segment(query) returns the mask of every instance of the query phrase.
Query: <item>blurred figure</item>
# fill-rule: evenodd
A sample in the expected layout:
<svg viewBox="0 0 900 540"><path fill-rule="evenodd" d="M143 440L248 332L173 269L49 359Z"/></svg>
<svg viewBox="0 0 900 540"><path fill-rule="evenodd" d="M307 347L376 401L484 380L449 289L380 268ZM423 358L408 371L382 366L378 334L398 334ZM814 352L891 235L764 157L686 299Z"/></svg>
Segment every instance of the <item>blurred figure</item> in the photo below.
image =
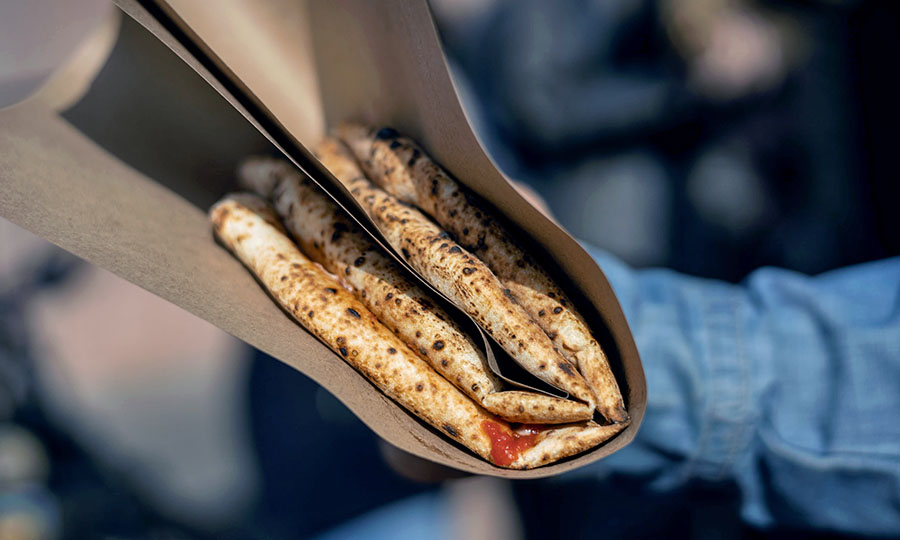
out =
<svg viewBox="0 0 900 540"><path fill-rule="evenodd" d="M493 157L508 174L537 188L573 234L608 249L637 266L660 265L695 275L738 281L758 266L775 265L811 273L891 255L900 249L891 232L900 226L882 200L896 195L897 164L884 146L899 111L889 89L900 90L888 58L897 48L896 23L887 2L814 2L711 0L655 1L644 0L494 2L436 2L439 25L471 115Z"/></svg>

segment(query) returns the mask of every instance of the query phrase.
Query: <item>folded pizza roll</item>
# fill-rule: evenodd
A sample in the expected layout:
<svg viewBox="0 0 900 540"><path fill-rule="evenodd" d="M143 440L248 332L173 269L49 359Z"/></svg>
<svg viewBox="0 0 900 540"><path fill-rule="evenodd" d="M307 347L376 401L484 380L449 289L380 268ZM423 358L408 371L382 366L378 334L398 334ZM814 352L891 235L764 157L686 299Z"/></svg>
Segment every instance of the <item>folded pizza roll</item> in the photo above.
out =
<svg viewBox="0 0 900 540"><path fill-rule="evenodd" d="M408 272L388 255L324 193L308 179L303 177L286 161L268 158L251 158L244 162L239 171L240 182L260 195L269 198L281 219L304 253L347 284L356 297L386 326L444 377L491 412L508 421L522 423L555 424L589 420L593 415L593 409L584 403L526 391L504 391L501 383L491 371L481 350L429 293L412 279Z"/></svg>
<svg viewBox="0 0 900 540"><path fill-rule="evenodd" d="M337 279L304 256L286 234L272 208L261 198L250 194L227 195L209 210L216 237L244 263L286 312L395 401L432 426L485 459L499 466L520 469L537 467L583 451L599 444L621 430L623 425L601 426L592 422L547 427L526 425L516 428L490 414L442 377L386 327L357 299L340 285Z"/></svg>
<svg viewBox="0 0 900 540"><path fill-rule="evenodd" d="M521 366L540 379L568 393L573 398L595 407L594 394L574 365L563 356L547 335L515 300L510 292L483 262L456 243L449 234L416 209L404 203L368 181L357 166L352 156L338 141L326 140L317 149L320 160L353 194L393 247L402 254L406 261L437 290L466 312Z"/></svg>
<svg viewBox="0 0 900 540"><path fill-rule="evenodd" d="M575 364L595 395L597 410L610 422L622 422L628 418L621 393L606 356L582 317L560 287L515 240L503 224L493 217L484 203L475 195L451 177L414 142L389 128L375 129L353 124L344 124L337 129L338 136L349 146L371 180L399 200L416 206L430 216L463 247L469 250L486 264L510 291L515 299L540 326L564 355Z"/></svg>

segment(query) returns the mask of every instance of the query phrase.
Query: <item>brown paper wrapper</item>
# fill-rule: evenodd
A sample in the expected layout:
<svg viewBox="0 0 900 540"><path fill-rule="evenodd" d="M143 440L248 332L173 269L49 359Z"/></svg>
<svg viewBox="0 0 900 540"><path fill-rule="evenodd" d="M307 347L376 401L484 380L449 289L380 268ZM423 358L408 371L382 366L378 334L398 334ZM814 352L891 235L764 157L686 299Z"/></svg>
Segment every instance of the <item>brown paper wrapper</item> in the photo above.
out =
<svg viewBox="0 0 900 540"><path fill-rule="evenodd" d="M570 236L525 201L485 154L460 105L426 3L312 0L309 5L285 0L251 3L229 0L213 6L177 0L168 3L120 0L116 3L151 33L125 18L115 43L110 37L119 26L113 17L37 97L0 113L0 215L176 304L301 371L329 390L386 441L416 456L466 472L511 478L547 477L572 470L612 454L634 438L646 406L646 387L638 353L616 297L596 263ZM568 291L606 351L623 393L632 424L604 445L568 460L526 472L499 469L457 446L399 407L280 310L241 265L213 241L204 210L229 188L236 164L244 155L278 149L327 190L359 220L368 220L306 149L322 135L325 126L347 119L392 126L416 139L455 176L490 203L519 231ZM114 43L105 64L99 61Z"/></svg>

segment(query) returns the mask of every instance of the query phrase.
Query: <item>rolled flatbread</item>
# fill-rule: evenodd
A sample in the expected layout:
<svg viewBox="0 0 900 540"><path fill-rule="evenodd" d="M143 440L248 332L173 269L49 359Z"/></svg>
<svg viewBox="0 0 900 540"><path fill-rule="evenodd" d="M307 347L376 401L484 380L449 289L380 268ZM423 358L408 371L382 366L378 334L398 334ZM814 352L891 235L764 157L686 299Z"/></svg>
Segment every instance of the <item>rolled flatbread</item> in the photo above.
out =
<svg viewBox="0 0 900 540"><path fill-rule="evenodd" d="M302 254L284 232L273 209L260 197L248 194L234 194L224 197L209 210L216 236L258 279L285 311L385 393L404 407L449 437L496 465L516 469L526 469L546 464L595 446L621 430L622 426L600 426L590 421L545 429L538 426L523 426L516 431L507 423L489 414L437 373L404 344L333 277Z"/></svg>
<svg viewBox="0 0 900 540"><path fill-rule="evenodd" d="M585 403L525 391L503 391L501 383L490 370L482 352L426 290L412 280L407 272L370 239L335 203L307 178L303 178L287 161L261 157L245 160L239 171L240 182L260 195L269 198L281 219L304 253L346 283L357 298L407 345L417 352L438 372L489 411L508 421L533 424L560 424L592 419L593 410Z"/></svg>
<svg viewBox="0 0 900 540"><path fill-rule="evenodd" d="M406 261L436 289L471 316L516 362L543 381L567 392L573 397L595 408L595 399L592 391L572 363L564 357L548 337L484 263L453 241L449 234L416 209L399 201L367 180L347 150L337 141L328 139L319 146L317 152L322 162L361 204L392 246L403 255Z"/></svg>
<svg viewBox="0 0 900 540"><path fill-rule="evenodd" d="M371 180L401 201L414 205L430 216L460 244L484 261L510 291L515 299L541 327L563 354L575 364L595 394L597 409L610 422L621 422L628 418L620 390L605 354L571 301L549 275L518 244L502 223L495 220L478 197L461 185L437 164L414 142L389 128L377 130L354 124L344 124L336 130L340 138L349 146Z"/></svg>

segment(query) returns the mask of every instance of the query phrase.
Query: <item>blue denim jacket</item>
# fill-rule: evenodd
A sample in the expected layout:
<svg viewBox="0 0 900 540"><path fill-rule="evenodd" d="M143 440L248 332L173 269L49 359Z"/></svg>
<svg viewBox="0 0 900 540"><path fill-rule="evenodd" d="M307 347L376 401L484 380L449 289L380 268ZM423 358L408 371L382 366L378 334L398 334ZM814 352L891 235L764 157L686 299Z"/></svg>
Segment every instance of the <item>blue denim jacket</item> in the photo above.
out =
<svg viewBox="0 0 900 540"><path fill-rule="evenodd" d="M738 285L694 278L663 270L636 271L601 251L589 248L614 287L633 331L647 376L648 406L643 425L633 445L599 464L598 469L647 475L659 489L671 488L690 479L733 480L741 487L743 519L757 526L785 525L884 535L900 535L900 258L874 262L810 277L783 270L763 268Z"/></svg>
<svg viewBox="0 0 900 540"><path fill-rule="evenodd" d="M588 247L613 285L635 337L647 377L648 405L644 421L633 444L605 460L556 479L557 483L614 472L650 478L652 488L672 489L692 479L735 481L741 489L743 518L752 525L809 528L873 535L900 537L900 257L810 277L779 269L758 269L741 286L690 277L665 270L633 270L604 252ZM409 499L347 523L321 538L418 538L426 531L430 538L454 538L446 501L441 494L433 493Z"/></svg>

